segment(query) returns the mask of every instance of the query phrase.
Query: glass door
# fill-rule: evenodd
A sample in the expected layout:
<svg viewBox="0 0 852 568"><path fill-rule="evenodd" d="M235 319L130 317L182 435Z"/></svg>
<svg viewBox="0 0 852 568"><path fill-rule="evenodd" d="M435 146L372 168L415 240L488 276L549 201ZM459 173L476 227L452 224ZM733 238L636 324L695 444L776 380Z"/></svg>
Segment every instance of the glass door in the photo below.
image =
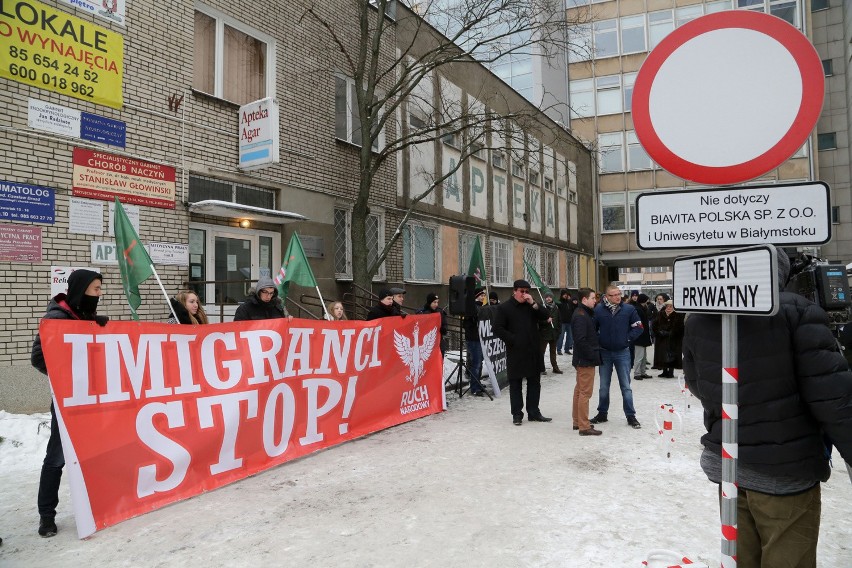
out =
<svg viewBox="0 0 852 568"><path fill-rule="evenodd" d="M214 235L214 281L214 300L216 304L234 304L244 301L253 282L253 268L252 239L233 236Z"/></svg>

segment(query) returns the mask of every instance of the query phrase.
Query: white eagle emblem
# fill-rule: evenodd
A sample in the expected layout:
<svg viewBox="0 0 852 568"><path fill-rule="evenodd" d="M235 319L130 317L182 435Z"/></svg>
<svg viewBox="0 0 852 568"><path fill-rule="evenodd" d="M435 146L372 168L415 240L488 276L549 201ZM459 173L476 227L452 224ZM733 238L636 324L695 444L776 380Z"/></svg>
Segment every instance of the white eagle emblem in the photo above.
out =
<svg viewBox="0 0 852 568"><path fill-rule="evenodd" d="M403 363L409 368L409 374L406 378L406 380L416 386L425 373L424 365L425 361L429 358L435 346L437 335L437 328L433 329L424 336L422 343L419 343L419 322L414 326L413 337L413 344L407 336L403 335L394 330L394 346Z"/></svg>

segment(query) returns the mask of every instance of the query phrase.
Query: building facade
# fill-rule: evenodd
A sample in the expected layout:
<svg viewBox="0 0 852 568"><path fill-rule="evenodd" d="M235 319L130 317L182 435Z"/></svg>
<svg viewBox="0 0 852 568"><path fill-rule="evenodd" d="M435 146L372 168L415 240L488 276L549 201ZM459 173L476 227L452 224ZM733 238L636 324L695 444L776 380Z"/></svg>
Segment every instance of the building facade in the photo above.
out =
<svg viewBox="0 0 852 568"><path fill-rule="evenodd" d="M112 225L114 196L118 196L151 256L168 296L189 285L198 290L212 319L227 321L258 277L277 274L290 236L297 230L326 301L352 294L351 210L359 185L360 134L351 79L339 45L358 50L357 15L349 2L331 2L316 8L335 37L297 2L272 3L260 9L224 1L151 3L128 0L118 12L88 11L63 0L5 2L0 16L2 143L0 170L0 281L3 289L0 324L0 407L17 411L46 410L49 399L46 382L28 366L31 343L49 300L73 268L86 267L103 272L105 295L98 310L114 319L130 319L117 265ZM595 285L593 198L594 163L588 149L476 62L436 72L428 84L437 97L456 96L461 105L487 104L482 85L500 94L501 104L487 103L497 121L501 113L522 111L535 120L513 125L515 135L502 141L499 129L487 127L484 148L469 157L452 137L408 147L378 169L370 194L366 236L373 259L397 231L402 233L374 279L374 288L402 284L409 290L405 305L419 308L427 292L436 291L445 299L449 276L467 271L471 242L480 237L491 284L504 297L528 260L551 286ZM143 301L138 313L143 321L166 321L169 309L154 279L141 285ZM295 316L316 317L320 312L311 289L295 289L288 307ZM396 121L385 125L385 140L417 126L417 112L401 104ZM427 198L416 203L414 197L427 181L452 170L453 174ZM396 57L397 39L392 21L380 57ZM265 161L264 152L278 160L248 168L252 160ZM411 207L409 222L400 224Z"/></svg>

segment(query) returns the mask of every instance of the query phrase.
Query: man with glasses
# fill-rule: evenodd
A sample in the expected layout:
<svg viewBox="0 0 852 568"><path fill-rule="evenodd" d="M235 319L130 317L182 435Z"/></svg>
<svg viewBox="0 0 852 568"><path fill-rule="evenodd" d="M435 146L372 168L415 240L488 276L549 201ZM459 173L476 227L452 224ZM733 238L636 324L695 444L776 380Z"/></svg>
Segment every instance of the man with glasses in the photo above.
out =
<svg viewBox="0 0 852 568"><path fill-rule="evenodd" d="M528 420L535 422L549 422L553 420L542 415L539 408L540 389L541 356L538 323L544 321L551 322L549 312L539 305L530 294L530 283L524 280L516 280L513 285L512 298L494 307L492 317L494 334L505 342L507 349L507 366L510 389L510 400L513 423L519 427L522 423L524 406L522 384L523 378L527 379L526 405Z"/></svg>
<svg viewBox="0 0 852 568"><path fill-rule="evenodd" d="M260 320L282 318L293 319L288 313L281 299L278 295L277 290L273 281L270 277L260 277L254 290L237 309L234 317L234 321L252 320Z"/></svg>
<svg viewBox="0 0 852 568"><path fill-rule="evenodd" d="M594 310L598 331L602 362L599 371L600 379L598 411L596 416L590 420L590 424L600 424L608 421L609 396L613 367L616 371L623 400L623 408L629 425L635 429L642 428L636 416L630 383L631 360L630 355L630 345L642 334L643 329L639 314L633 306L622 302L622 294L617 286L611 285L606 288L604 299Z"/></svg>

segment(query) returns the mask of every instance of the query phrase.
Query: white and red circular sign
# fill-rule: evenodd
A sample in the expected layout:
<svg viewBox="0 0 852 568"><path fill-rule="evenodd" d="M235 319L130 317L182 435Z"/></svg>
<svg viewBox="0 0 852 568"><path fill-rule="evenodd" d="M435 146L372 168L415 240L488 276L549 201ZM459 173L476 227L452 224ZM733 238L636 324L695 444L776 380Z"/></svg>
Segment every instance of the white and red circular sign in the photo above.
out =
<svg viewBox="0 0 852 568"><path fill-rule="evenodd" d="M758 12L735 10L708 15L692 21L672 32L651 52L638 73L633 93L632 114L636 134L651 158L673 175L702 184L727 185L754 179L779 166L802 146L814 128L822 108L824 92L824 74L820 58L810 41L798 30L780 18Z"/></svg>

